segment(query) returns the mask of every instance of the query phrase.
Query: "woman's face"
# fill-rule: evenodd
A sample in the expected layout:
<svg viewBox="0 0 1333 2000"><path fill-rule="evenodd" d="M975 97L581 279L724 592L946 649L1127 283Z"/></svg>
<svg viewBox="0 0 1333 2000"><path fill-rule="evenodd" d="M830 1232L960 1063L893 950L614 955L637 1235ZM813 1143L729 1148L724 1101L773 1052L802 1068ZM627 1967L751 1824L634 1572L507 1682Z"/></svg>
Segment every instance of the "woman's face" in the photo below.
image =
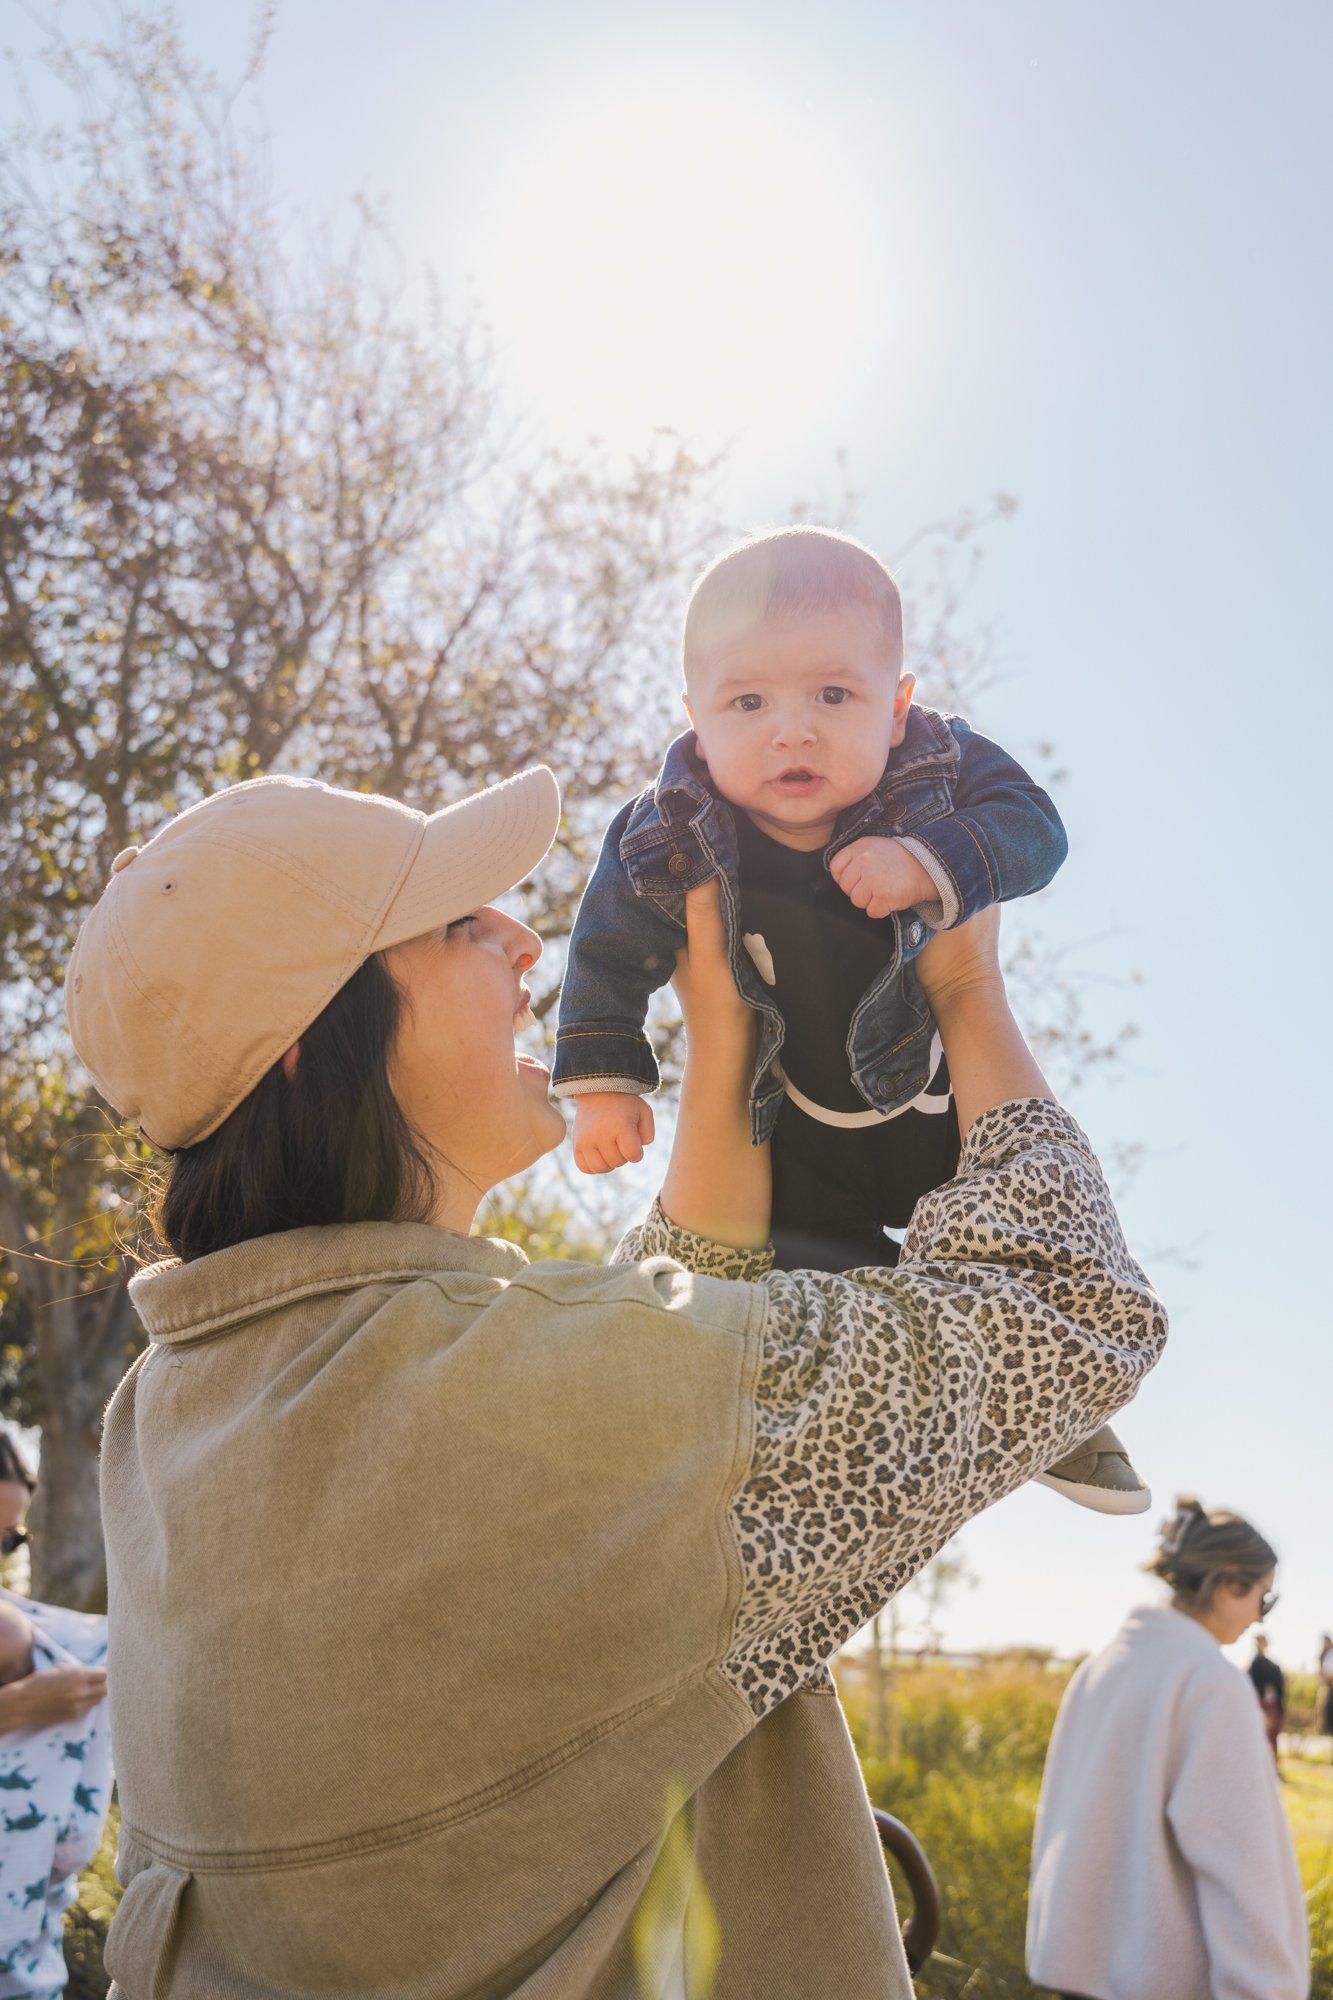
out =
<svg viewBox="0 0 1333 2000"><path fill-rule="evenodd" d="M20 1482L9 1480L0 1480L0 1533L22 1527L25 1521L31 1497L28 1487Z"/></svg>
<svg viewBox="0 0 1333 2000"><path fill-rule="evenodd" d="M1211 1626L1223 1645L1232 1644L1262 1618L1261 1603L1273 1586L1276 1570L1270 1570L1267 1575L1241 1592L1225 1582L1214 1593L1210 1616Z"/></svg>
<svg viewBox="0 0 1333 2000"><path fill-rule="evenodd" d="M561 1142L565 1133L564 1119L549 1098L549 1071L543 1063L515 1052L516 1025L530 998L523 976L541 955L542 943L532 929L488 905L467 918L389 949L383 956L405 1005L389 1063L390 1085L409 1123L440 1159L441 1204L433 1220L454 1228L469 1228L478 1202L499 1181L521 1171Z"/></svg>

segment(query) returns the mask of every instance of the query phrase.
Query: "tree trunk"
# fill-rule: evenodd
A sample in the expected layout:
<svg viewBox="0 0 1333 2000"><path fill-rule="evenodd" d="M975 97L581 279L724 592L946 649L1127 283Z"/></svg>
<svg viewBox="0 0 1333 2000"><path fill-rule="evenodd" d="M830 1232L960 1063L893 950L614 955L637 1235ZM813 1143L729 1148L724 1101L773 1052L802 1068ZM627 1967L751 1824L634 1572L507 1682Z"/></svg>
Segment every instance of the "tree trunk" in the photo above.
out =
<svg viewBox="0 0 1333 2000"><path fill-rule="evenodd" d="M123 1272L103 1294L52 1301L38 1319L37 1367L43 1410L40 1477L32 1508L32 1596L87 1612L106 1610L106 1568L99 1507L98 1470L102 1417L107 1399L127 1366L136 1333Z"/></svg>

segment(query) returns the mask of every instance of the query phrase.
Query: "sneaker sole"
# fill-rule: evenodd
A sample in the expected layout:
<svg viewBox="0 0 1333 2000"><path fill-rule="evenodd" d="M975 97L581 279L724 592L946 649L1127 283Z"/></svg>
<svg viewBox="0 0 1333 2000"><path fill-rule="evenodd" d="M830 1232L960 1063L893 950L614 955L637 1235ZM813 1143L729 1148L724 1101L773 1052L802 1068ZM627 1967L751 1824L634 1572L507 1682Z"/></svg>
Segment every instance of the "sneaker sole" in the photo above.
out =
<svg viewBox="0 0 1333 2000"><path fill-rule="evenodd" d="M1069 1500L1090 1510L1113 1516L1130 1516L1148 1511L1152 1504L1151 1490L1146 1487L1134 1490L1093 1486L1043 1473L1032 1476L1034 1483L1040 1483Z"/></svg>

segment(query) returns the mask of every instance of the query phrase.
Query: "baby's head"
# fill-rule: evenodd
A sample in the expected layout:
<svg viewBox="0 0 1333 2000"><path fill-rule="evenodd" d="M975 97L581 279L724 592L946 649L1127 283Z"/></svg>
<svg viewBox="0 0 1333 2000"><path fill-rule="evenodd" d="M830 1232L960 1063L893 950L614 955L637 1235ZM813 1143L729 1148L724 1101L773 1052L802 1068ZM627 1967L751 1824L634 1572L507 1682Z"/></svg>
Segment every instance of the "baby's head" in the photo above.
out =
<svg viewBox="0 0 1333 2000"><path fill-rule="evenodd" d="M906 726L914 679L903 671L902 603L892 575L869 550L848 536L818 528L794 527L755 536L729 550L706 570L694 588L686 614L683 642L685 701L703 758L717 790L783 845L811 850L827 843L839 813L872 792Z"/></svg>
<svg viewBox="0 0 1333 2000"><path fill-rule="evenodd" d="M0 1686L27 1677L33 1670L33 1628L28 1618L10 1603L0 1600Z"/></svg>

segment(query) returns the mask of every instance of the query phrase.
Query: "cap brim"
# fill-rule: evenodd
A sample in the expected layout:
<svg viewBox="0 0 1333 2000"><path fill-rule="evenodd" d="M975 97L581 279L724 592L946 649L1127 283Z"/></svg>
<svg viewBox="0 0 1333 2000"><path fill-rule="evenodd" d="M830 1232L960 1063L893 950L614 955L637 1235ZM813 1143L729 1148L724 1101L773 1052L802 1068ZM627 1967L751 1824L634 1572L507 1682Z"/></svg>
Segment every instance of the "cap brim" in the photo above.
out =
<svg viewBox="0 0 1333 2000"><path fill-rule="evenodd" d="M553 772L539 765L446 808L427 819L419 849L385 915L371 949L383 949L464 917L523 881L548 853L560 823L560 794Z"/></svg>

